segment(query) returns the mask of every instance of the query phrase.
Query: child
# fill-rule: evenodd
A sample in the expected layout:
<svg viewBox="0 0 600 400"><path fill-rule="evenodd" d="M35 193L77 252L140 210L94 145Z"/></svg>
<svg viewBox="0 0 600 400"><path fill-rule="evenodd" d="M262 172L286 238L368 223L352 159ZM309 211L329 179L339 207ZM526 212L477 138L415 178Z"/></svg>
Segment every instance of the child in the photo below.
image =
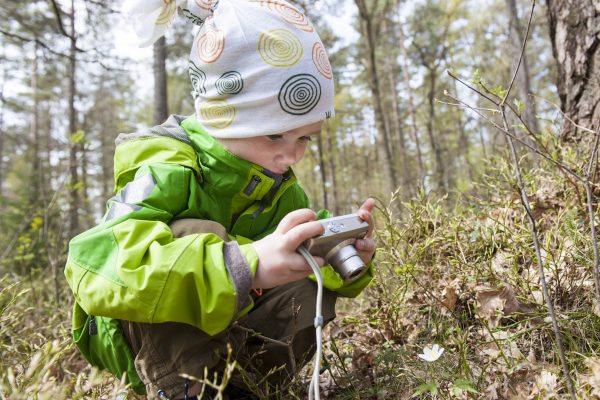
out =
<svg viewBox="0 0 600 400"><path fill-rule="evenodd" d="M137 393L147 393L148 398L186 398L200 393L201 385L183 378L181 374L203 377L205 371L222 372L228 343L236 360L247 372L265 376L272 385L283 385L314 354L314 318L316 283L305 278L313 271L296 249L306 240L323 233L290 167L300 161L312 136L319 134L323 121L333 115L333 83L329 61L317 33L307 18L284 0L249 1L245 0L188 0L182 11L197 27L189 63L196 113L188 118L172 116L163 124L141 132L119 135L115 156L115 196L108 201L107 212L100 224L71 240L65 274L75 296L72 333L79 349L92 364L125 378ZM129 10L137 22L138 32L148 45L161 36L176 12L176 1L138 0L129 3ZM334 318L336 296L356 296L372 279L371 269L357 281L346 285L330 266L322 267L325 288L322 313L326 322ZM375 249L372 233L374 200L368 199L357 212L371 227L368 236L354 243L365 263L371 262ZM232 385L244 386L237 376Z"/></svg>

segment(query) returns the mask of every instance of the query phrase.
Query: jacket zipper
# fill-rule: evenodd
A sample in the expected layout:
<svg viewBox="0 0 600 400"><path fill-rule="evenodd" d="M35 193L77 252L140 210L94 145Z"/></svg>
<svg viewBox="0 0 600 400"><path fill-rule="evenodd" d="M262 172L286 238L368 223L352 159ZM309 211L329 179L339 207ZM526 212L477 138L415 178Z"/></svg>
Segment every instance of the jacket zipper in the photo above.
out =
<svg viewBox="0 0 600 400"><path fill-rule="evenodd" d="M89 329L88 329L90 337L91 336L97 335L98 332L97 329L96 319L94 315L90 315Z"/></svg>

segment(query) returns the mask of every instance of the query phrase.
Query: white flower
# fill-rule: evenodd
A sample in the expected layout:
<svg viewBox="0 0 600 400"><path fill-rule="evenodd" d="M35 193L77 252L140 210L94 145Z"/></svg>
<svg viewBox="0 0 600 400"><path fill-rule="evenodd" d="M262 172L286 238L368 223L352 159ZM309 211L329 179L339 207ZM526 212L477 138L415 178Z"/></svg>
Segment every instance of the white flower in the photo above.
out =
<svg viewBox="0 0 600 400"><path fill-rule="evenodd" d="M445 350L445 349L441 347L437 344L433 344L433 346L429 347L428 346L424 347L423 352L422 354L418 354L418 357L428 362L433 362L439 359Z"/></svg>
<svg viewBox="0 0 600 400"><path fill-rule="evenodd" d="M539 388L548 392L554 392L557 386L557 376L551 372L545 371L545 370L541 372L540 376L537 377L536 382Z"/></svg>

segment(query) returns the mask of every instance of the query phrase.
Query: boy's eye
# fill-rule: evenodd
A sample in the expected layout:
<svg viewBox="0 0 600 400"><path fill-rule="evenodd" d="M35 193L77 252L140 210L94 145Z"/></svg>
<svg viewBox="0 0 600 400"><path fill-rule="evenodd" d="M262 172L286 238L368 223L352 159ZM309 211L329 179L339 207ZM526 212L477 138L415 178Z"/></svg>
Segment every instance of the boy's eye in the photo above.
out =
<svg viewBox="0 0 600 400"><path fill-rule="evenodd" d="M275 134L273 135L267 135L267 138L272 141L278 140L282 138L284 136L280 134Z"/></svg>
<svg viewBox="0 0 600 400"><path fill-rule="evenodd" d="M303 136L298 139L303 142L309 141L312 141L312 137L310 136Z"/></svg>

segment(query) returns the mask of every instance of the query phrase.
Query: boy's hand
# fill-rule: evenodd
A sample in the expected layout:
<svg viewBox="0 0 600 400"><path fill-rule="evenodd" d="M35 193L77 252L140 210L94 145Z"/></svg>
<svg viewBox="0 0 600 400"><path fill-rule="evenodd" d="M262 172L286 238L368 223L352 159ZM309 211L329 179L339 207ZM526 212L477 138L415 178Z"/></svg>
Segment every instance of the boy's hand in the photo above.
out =
<svg viewBox="0 0 600 400"><path fill-rule="evenodd" d="M375 205L375 200L369 197L362 205L358 211L358 214L361 219L369 224L369 229L366 236L362 239L357 239L354 244L359 253L361 258L365 264L371 261L375 252L375 243L373 238L374 226L373 218L371 213Z"/></svg>
<svg viewBox="0 0 600 400"><path fill-rule="evenodd" d="M253 288L270 288L301 279L313 272L306 260L296 250L303 242L323 233L324 229L320 223L314 222L317 216L311 209L299 209L288 214L281 220L275 232L252 244L259 258L258 266L253 283ZM320 257L315 258L320 267L326 262ZM370 216L370 211L365 212Z"/></svg>

